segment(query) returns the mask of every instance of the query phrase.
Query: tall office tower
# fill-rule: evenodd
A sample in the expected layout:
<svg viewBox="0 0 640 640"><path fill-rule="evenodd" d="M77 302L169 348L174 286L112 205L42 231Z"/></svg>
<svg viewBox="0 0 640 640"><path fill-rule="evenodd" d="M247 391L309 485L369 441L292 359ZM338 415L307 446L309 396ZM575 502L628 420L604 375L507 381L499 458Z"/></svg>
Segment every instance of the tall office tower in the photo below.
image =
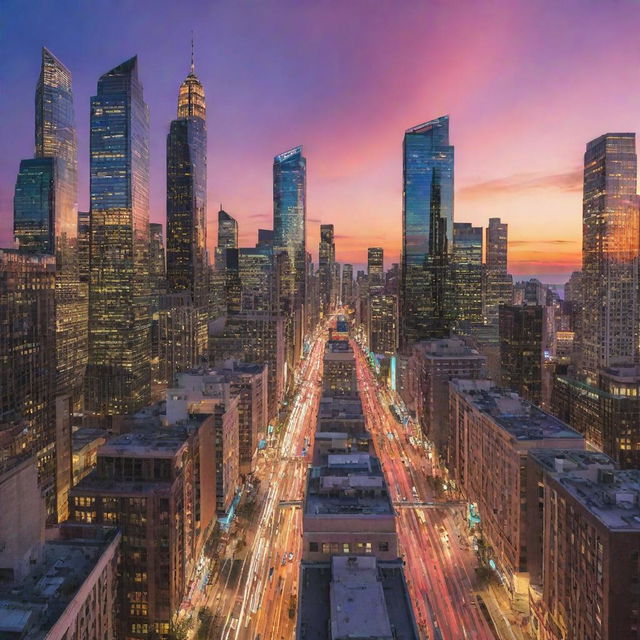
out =
<svg viewBox="0 0 640 640"><path fill-rule="evenodd" d="M239 248L238 253L239 279L241 286L241 310L245 312L260 311L266 312L276 310L275 299L273 259L272 251L269 247L262 248L256 247L254 248Z"/></svg>
<svg viewBox="0 0 640 640"><path fill-rule="evenodd" d="M342 267L341 296L342 300L342 304L351 304L353 297L353 265L349 264L344 264Z"/></svg>
<svg viewBox="0 0 640 640"><path fill-rule="evenodd" d="M274 226L273 235L274 251L286 252L289 259L289 270L284 283L293 296L293 305L295 309L303 307L306 301L306 159L302 154L302 146L298 146L274 157L273 171Z"/></svg>
<svg viewBox="0 0 640 640"><path fill-rule="evenodd" d="M219 268L224 268L225 264L226 249L238 249L238 223L234 218L221 208L218 213L218 236L216 254L216 266Z"/></svg>
<svg viewBox="0 0 640 640"><path fill-rule="evenodd" d="M35 105L35 158L22 161L16 184L14 204L14 234L21 251L33 253L52 254L56 255L56 294L55 298L57 393L70 395L76 407L80 407L83 380L87 356L87 300L81 294L78 259L77 192L77 149L71 73L53 54L43 47L40 77L36 86Z"/></svg>
<svg viewBox="0 0 640 640"><path fill-rule="evenodd" d="M369 295L376 295L382 292L384 284L383 248L379 247L368 248L368 260L367 264L368 268L368 277Z"/></svg>
<svg viewBox="0 0 640 640"><path fill-rule="evenodd" d="M544 318L543 307L538 305L519 306L511 305L501 305L499 309L499 331L502 386L515 390L524 398L533 404L540 405L542 397L542 383Z"/></svg>
<svg viewBox="0 0 640 640"><path fill-rule="evenodd" d="M453 293L448 285L451 254L453 243L454 175L454 147L449 144L449 116L443 116L405 131L403 147L403 200L402 259L400 297L400 343L402 349L406 349L414 342L425 339L448 336L451 322L451 298Z"/></svg>
<svg viewBox="0 0 640 640"><path fill-rule="evenodd" d="M221 208L218 213L218 237L215 256L215 265L217 277L221 283L224 294L225 312L230 313L238 313L241 305L241 284L239 278L238 239L238 222Z"/></svg>
<svg viewBox="0 0 640 640"><path fill-rule="evenodd" d="M369 302L367 323L368 331L368 341L369 349L374 353L378 355L393 356L397 351L398 334L397 313L397 297L380 293L369 296Z"/></svg>
<svg viewBox="0 0 640 640"><path fill-rule="evenodd" d="M3 248L0 252L0 390L0 470L7 468L21 455L33 455L37 458L39 484L45 498L48 518L55 521L59 503L67 499L61 494L66 485L58 481L57 472L62 470L64 457L70 455L71 435L62 431L65 424L58 421L56 393L55 257L47 255L32 255ZM70 472L66 484L67 491L71 479Z"/></svg>
<svg viewBox="0 0 640 640"><path fill-rule="evenodd" d="M513 284L512 277L507 273L508 263L508 225L501 222L499 218L490 218L486 233L486 252L484 298L484 309L485 321L490 324L497 324L498 320L499 306L503 304L510 305L513 301Z"/></svg>
<svg viewBox="0 0 640 640"><path fill-rule="evenodd" d="M455 313L458 324L465 322L481 323L483 319L482 306L482 279L483 269L482 262L483 240L483 227L474 227L469 223L454 223L453 266L453 284L455 288Z"/></svg>
<svg viewBox="0 0 640 640"><path fill-rule="evenodd" d="M582 271L574 271L565 285L564 290L564 299L565 301L577 304L582 304Z"/></svg>
<svg viewBox="0 0 640 640"><path fill-rule="evenodd" d="M638 358L638 275L637 262L639 251L639 216L637 195L637 160L634 133L607 133L588 143L584 158L583 229L583 314L578 338L579 360L578 376L592 384L597 384L599 369L631 363Z"/></svg>
<svg viewBox="0 0 640 640"><path fill-rule="evenodd" d="M156 313L159 308L159 302L160 296L166 293L166 279L165 256L162 224L156 223L150 223L149 227L150 233L149 267L150 283L150 314Z"/></svg>
<svg viewBox="0 0 640 640"><path fill-rule="evenodd" d="M133 57L103 75L98 81L97 95L91 98L90 132L90 184L91 206L89 334L89 362L86 379L86 409L97 418L135 412L149 401L150 394L149 245L149 114L137 72L137 57Z"/></svg>
<svg viewBox="0 0 640 640"><path fill-rule="evenodd" d="M258 229L258 241L256 245L257 248L273 248L273 230L269 229Z"/></svg>
<svg viewBox="0 0 640 640"><path fill-rule="evenodd" d="M79 277L81 284L86 290L86 294L88 297L89 271L90 239L90 212L84 212L78 211L77 217L78 251Z"/></svg>
<svg viewBox="0 0 640 640"><path fill-rule="evenodd" d="M167 142L167 272L168 288L170 293L190 292L195 307L207 307L207 252L206 248L207 228L206 222L207 208L207 139L205 95L203 87L194 71L193 50L190 72L179 88L177 118L171 122Z"/></svg>
<svg viewBox="0 0 640 640"><path fill-rule="evenodd" d="M320 228L319 259L319 264L320 294L323 311L326 313L328 311L332 301L332 294L334 278L335 251L334 232L334 226L331 224L323 224Z"/></svg>
<svg viewBox="0 0 640 640"><path fill-rule="evenodd" d="M385 277L385 293L392 295L398 295L399 290L400 274L399 263L393 263L390 269L386 272Z"/></svg>

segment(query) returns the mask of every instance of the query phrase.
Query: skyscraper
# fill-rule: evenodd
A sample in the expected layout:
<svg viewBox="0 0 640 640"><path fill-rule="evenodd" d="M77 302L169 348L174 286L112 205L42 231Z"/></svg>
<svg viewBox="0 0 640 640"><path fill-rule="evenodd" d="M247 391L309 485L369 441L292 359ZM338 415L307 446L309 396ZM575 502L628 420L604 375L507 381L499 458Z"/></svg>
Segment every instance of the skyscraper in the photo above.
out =
<svg viewBox="0 0 640 640"><path fill-rule="evenodd" d="M380 247L368 248L368 282L370 295L375 295L382 292L384 285L383 249Z"/></svg>
<svg viewBox="0 0 640 640"><path fill-rule="evenodd" d="M344 264L342 268L342 277L341 300L342 304L349 304L352 302L353 294L353 265L349 264Z"/></svg>
<svg viewBox="0 0 640 640"><path fill-rule="evenodd" d="M293 297L294 308L301 308L305 303L306 273L306 159L302 154L302 145L275 156L273 166L274 228L274 249L279 252L283 251L287 253L289 262L289 273L287 279L287 285Z"/></svg>
<svg viewBox="0 0 640 640"><path fill-rule="evenodd" d="M474 227L469 223L454 223L453 268L453 285L455 289L455 313L458 323L467 321L468 322L481 323L483 319L482 308L482 258L483 238L482 227Z"/></svg>
<svg viewBox="0 0 640 640"><path fill-rule="evenodd" d="M540 405L542 398L542 389L544 318L543 307L539 305L500 305L499 310L499 332L502 381L503 386L514 390L524 398L533 404Z"/></svg>
<svg viewBox="0 0 640 640"><path fill-rule="evenodd" d="M217 268L224 268L225 256L226 256L225 249L238 249L238 223L233 217L221 208L218 213L218 229L216 259Z"/></svg>
<svg viewBox="0 0 640 640"><path fill-rule="evenodd" d="M150 277L150 314L152 315L159 310L159 304L160 296L166 293L166 278L165 255L162 223L150 223L149 227L150 231L149 273Z"/></svg>
<svg viewBox="0 0 640 640"><path fill-rule="evenodd" d="M448 286L450 261L453 242L454 170L454 148L449 143L449 116L443 116L405 131L403 147L403 216L402 239L402 278L400 290L401 348L406 348L416 340L447 336L450 326L451 307L449 299L452 293Z"/></svg>
<svg viewBox="0 0 640 640"><path fill-rule="evenodd" d="M591 384L596 384L599 369L633 362L638 357L638 274L637 261L639 253L639 216L637 195L637 160L634 133L607 133L588 143L584 159L583 226L583 310L578 339L580 363L578 375Z"/></svg>
<svg viewBox="0 0 640 640"><path fill-rule="evenodd" d="M86 382L87 411L98 416L125 414L136 410L148 403L150 391L149 251L149 114L137 72L137 57L133 57L103 75L98 81L97 94L91 100L90 133L90 184L91 206L89 334L89 363Z"/></svg>
<svg viewBox="0 0 640 640"><path fill-rule="evenodd" d="M14 234L21 251L56 255L56 291L55 300L57 393L70 395L79 407L87 355L87 312L86 299L80 292L77 238L77 149L71 73L50 51L43 47L40 73L35 94L35 158L22 161L16 183L14 203Z"/></svg>
<svg viewBox="0 0 640 640"><path fill-rule="evenodd" d="M193 50L190 72L180 86L178 99L177 118L171 122L167 142L167 275L169 291L174 293L189 291L197 308L207 304L206 212L207 200L207 142L206 109L204 89L194 71Z"/></svg>
<svg viewBox="0 0 640 640"><path fill-rule="evenodd" d="M335 255L334 226L331 224L323 224L320 228L319 261L320 294L323 310L327 311L332 301L332 297L334 274Z"/></svg>
<svg viewBox="0 0 640 640"><path fill-rule="evenodd" d="M513 301L513 284L512 277L507 273L508 261L508 224L500 222L500 218L490 218L486 233L486 252L484 298L484 314L486 322L490 324L497 324L500 304L510 305Z"/></svg>

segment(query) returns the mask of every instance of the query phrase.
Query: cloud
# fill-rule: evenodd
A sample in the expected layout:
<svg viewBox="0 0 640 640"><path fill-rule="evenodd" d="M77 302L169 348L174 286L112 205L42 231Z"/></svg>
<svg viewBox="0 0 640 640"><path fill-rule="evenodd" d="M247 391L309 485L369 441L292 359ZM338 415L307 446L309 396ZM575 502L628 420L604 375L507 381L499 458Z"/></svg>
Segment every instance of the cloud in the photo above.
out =
<svg viewBox="0 0 640 640"><path fill-rule="evenodd" d="M553 239L534 239L530 240L509 240L509 247L530 246L530 245L539 246L540 244L563 245L576 245L579 241L577 240Z"/></svg>
<svg viewBox="0 0 640 640"><path fill-rule="evenodd" d="M548 174L536 172L515 174L501 178L475 183L461 188L458 193L461 198L474 199L504 194L512 194L518 192L541 189L553 189L565 192L581 192L583 184L583 171L581 167L562 173Z"/></svg>

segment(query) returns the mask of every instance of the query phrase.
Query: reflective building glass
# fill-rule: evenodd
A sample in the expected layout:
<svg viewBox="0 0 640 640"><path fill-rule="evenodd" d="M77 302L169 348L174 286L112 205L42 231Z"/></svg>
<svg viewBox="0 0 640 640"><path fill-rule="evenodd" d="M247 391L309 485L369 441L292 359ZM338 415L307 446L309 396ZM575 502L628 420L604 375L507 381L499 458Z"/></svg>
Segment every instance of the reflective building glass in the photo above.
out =
<svg viewBox="0 0 640 640"><path fill-rule="evenodd" d="M130 413L147 404L150 397L149 239L149 114L137 72L137 59L135 56L103 75L98 82L97 95L91 99L90 126L90 187L91 209L89 337L89 362L86 385L86 406L90 413L104 416Z"/></svg>
<svg viewBox="0 0 640 640"><path fill-rule="evenodd" d="M401 345L405 347L418 340L440 337L448 334L452 311L449 267L453 241L454 148L449 143L449 116L444 116L405 131L403 150L403 209L401 311Z"/></svg>
<svg viewBox="0 0 640 640"><path fill-rule="evenodd" d="M204 307L207 303L207 255L206 248L207 145L206 110L204 89L194 72L193 61L191 71L179 88L177 118L171 122L167 142L167 277L169 291L175 293L187 291L192 295L196 307Z"/></svg>
<svg viewBox="0 0 640 640"><path fill-rule="evenodd" d="M285 281L292 296L294 306L298 308L305 304L306 276L306 160L302 153L302 146L298 146L275 157L273 167L274 225L273 245L276 251L285 251L288 256L288 272Z"/></svg>

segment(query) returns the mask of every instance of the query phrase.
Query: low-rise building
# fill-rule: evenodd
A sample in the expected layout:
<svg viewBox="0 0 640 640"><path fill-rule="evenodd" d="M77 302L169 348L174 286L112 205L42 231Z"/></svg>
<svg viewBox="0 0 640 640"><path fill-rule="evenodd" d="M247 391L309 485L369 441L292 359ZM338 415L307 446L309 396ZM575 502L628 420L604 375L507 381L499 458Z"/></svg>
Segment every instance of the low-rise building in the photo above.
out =
<svg viewBox="0 0 640 640"><path fill-rule="evenodd" d="M432 340L416 343L413 347L406 371L406 383L404 389L404 396L409 408L414 411L423 432L427 438L433 442L439 455L446 461L448 454L450 432L449 425L449 381L455 378L474 379L484 378L486 358L464 343L462 339L455 337L446 339Z"/></svg>
<svg viewBox="0 0 640 640"><path fill-rule="evenodd" d="M481 529L486 551L486 558L495 564L511 594L526 594L528 587L528 573L526 509L528 452L533 449L584 449L585 442L582 436L558 419L526 401L514 392L496 387L490 380L452 380L450 397L452 436L450 469L459 487L470 502L475 503L481 519Z"/></svg>
<svg viewBox="0 0 640 640"><path fill-rule="evenodd" d="M535 513L542 514L541 545L542 552L531 591L532 629L537 640L569 640L575 638L598 638L602 640L636 640L639 631L640 563L640 470L616 470L613 460L601 452L531 452L530 457L539 470L538 490L541 505L535 505Z"/></svg>
<svg viewBox="0 0 640 640"><path fill-rule="evenodd" d="M323 395L356 395L358 390L357 383L355 357L354 353L348 341L344 340L331 340L326 343L324 359Z"/></svg>
<svg viewBox="0 0 640 640"><path fill-rule="evenodd" d="M60 530L60 538L48 541L43 547L41 560L31 566L29 574L18 583L0 583L0 637L16 640L115 640L119 637L117 633L117 580L120 534L114 527L75 527L64 524Z"/></svg>
<svg viewBox="0 0 640 640"><path fill-rule="evenodd" d="M298 609L297 638L307 640L346 640L355 638L383 640L415 640L419 637L400 561L386 562L370 556L347 555L333 557L324 564L302 565L300 579L300 604Z"/></svg>
<svg viewBox="0 0 640 640"><path fill-rule="evenodd" d="M113 438L98 451L97 467L72 489L70 501L70 516L73 522L117 526L122 532L122 561L119 582L118 602L119 610L117 635L121 638L147 638L151 635L162 640L168 640L170 620L180 605L192 570L215 518L215 440L214 417L207 414L192 416L180 426L158 428L154 425L148 429L125 434Z"/></svg>
<svg viewBox="0 0 640 640"><path fill-rule="evenodd" d="M303 562L327 562L332 555L370 554L382 560L395 560L398 556L397 536L395 526L395 515L379 460L368 453L358 452L345 454L329 454L324 465L309 468L303 518Z"/></svg>

